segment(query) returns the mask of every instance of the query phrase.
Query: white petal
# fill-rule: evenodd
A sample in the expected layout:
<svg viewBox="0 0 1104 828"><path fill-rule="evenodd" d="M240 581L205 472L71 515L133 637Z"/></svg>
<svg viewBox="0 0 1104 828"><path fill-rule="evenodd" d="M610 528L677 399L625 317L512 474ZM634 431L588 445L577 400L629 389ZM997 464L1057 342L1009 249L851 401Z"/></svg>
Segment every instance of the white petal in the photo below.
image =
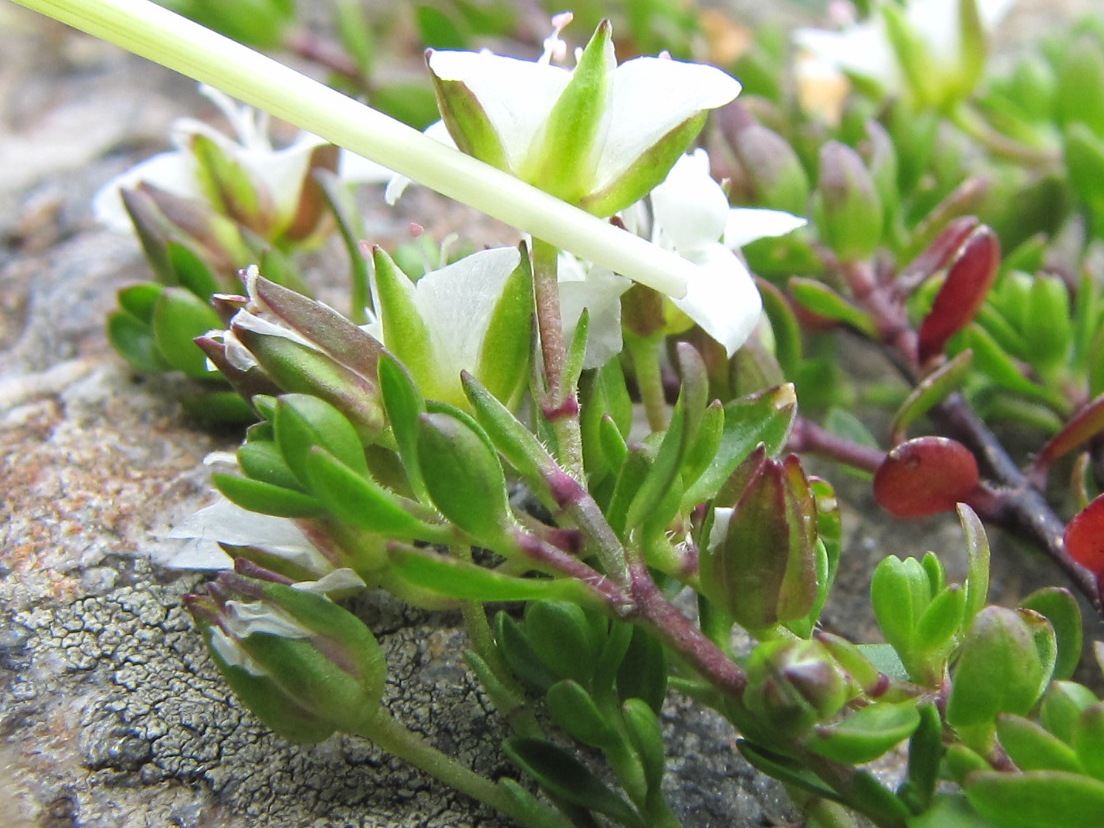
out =
<svg viewBox="0 0 1104 828"><path fill-rule="evenodd" d="M383 183L388 182L397 175L391 170L375 162L354 153L342 150L339 157L338 174L343 181L350 183Z"/></svg>
<svg viewBox="0 0 1104 828"><path fill-rule="evenodd" d="M807 219L783 211L752 208L735 208L728 211L728 219L724 228L723 239L724 245L731 249L739 248L754 241L765 238L771 238L785 235L807 224Z"/></svg>
<svg viewBox="0 0 1104 828"><path fill-rule="evenodd" d="M269 194L274 200L278 216L285 219L291 219L298 204L303 183L313 152L328 142L316 136L304 132L296 142L279 151L244 150L239 148L235 156L250 174L253 180L267 189Z"/></svg>
<svg viewBox="0 0 1104 828"><path fill-rule="evenodd" d="M728 74L714 67L654 57L640 57L621 64L612 72L610 105L604 114L607 128L597 167L595 190L601 189L627 170L637 159L673 129L703 110L716 108L733 100L740 91L740 84Z"/></svg>
<svg viewBox="0 0 1104 828"><path fill-rule="evenodd" d="M725 348L729 357L744 343L754 330L759 320L762 308L761 298L748 271L734 253L718 243L698 253L693 259L698 266L696 276L690 280L686 297L672 301L708 334Z"/></svg>
<svg viewBox="0 0 1104 828"><path fill-rule="evenodd" d="M731 519L735 509L731 507L718 507L714 509L714 520L710 532L707 544L707 549L712 550L721 544L726 538Z"/></svg>
<svg viewBox="0 0 1104 828"><path fill-rule="evenodd" d="M433 51L429 58L429 69L441 80L463 82L480 103L503 145L510 169L516 171L525 159L534 139L547 120L552 108L570 81L571 72L559 67L490 54L458 51Z"/></svg>
<svg viewBox="0 0 1104 828"><path fill-rule="evenodd" d="M794 34L795 42L825 63L834 66L841 71L878 81L890 89L900 88L902 79L894 53L884 30L884 26L880 18L875 21L860 24L838 32L806 28L797 29Z"/></svg>
<svg viewBox="0 0 1104 828"><path fill-rule="evenodd" d="M243 669L252 675L260 677L266 676L267 672L252 658L247 654L237 641L232 638L218 626L211 626L209 643L215 652L227 665Z"/></svg>
<svg viewBox="0 0 1104 828"><path fill-rule="evenodd" d="M293 588L316 594L325 595L331 592L363 589L367 586L364 580L351 568L343 567L332 571L317 580L292 583Z"/></svg>
<svg viewBox="0 0 1104 828"><path fill-rule="evenodd" d="M312 632L289 614L275 606L259 601L246 602L230 600L225 603L227 625L233 635L241 640L255 633L264 633L292 639L311 638Z"/></svg>
<svg viewBox="0 0 1104 828"><path fill-rule="evenodd" d="M631 280L600 268L587 269L577 258L562 253L559 259L559 292L562 320L565 336L569 342L574 334L584 308L589 312L587 351L584 360L584 368L598 368L621 351L623 347L620 313L620 297L632 284Z"/></svg>
<svg viewBox="0 0 1104 828"><path fill-rule="evenodd" d="M198 181L196 164L191 156L178 152L166 152L154 156L110 180L95 195L93 201L93 211L98 221L113 230L125 232L131 230L131 223L120 196L120 189L135 189L140 183L145 182L182 197L201 199L205 198Z"/></svg>
<svg viewBox="0 0 1104 828"><path fill-rule="evenodd" d="M692 154L682 156L670 171L666 180L655 188L651 194L655 222L675 249L685 256L691 256L693 251L718 242L725 229L729 211L729 203L720 186L710 175L708 154L700 148Z"/></svg>
<svg viewBox="0 0 1104 828"><path fill-rule="evenodd" d="M494 307L500 297L507 279L520 262L520 253L516 247L502 247L476 252L446 267L423 276L415 286L415 300L433 339L436 359L442 380L452 385L462 370L474 371L477 367L483 341Z"/></svg>

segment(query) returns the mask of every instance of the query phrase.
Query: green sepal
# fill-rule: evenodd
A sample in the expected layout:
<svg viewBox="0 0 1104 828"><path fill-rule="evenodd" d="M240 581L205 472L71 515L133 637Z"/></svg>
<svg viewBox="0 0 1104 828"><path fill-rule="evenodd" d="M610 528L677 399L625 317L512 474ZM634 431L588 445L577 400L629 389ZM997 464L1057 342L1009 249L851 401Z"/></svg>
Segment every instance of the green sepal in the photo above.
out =
<svg viewBox="0 0 1104 828"><path fill-rule="evenodd" d="M402 467L412 491L422 502L429 503L430 499L417 457L418 433L418 417L427 411L425 401L407 368L391 352L383 351L380 355L378 366L378 378L382 402L402 463Z"/></svg>
<svg viewBox="0 0 1104 828"><path fill-rule="evenodd" d="M1021 716L1010 714L1001 714L997 720L997 735L1002 747L1021 771L1052 770L1080 773L1084 770L1073 748L1035 722Z"/></svg>
<svg viewBox="0 0 1104 828"><path fill-rule="evenodd" d="M303 484L309 483L307 464L312 448L320 447L358 474L367 474L364 448L360 438L353 426L339 410L325 400L306 394L285 394L277 399L273 420L275 440L289 468Z"/></svg>
<svg viewBox="0 0 1104 828"><path fill-rule="evenodd" d="M210 635L205 631L205 638L209 655L223 677L234 693L249 710L277 735L298 744L315 744L328 738L337 730L334 724L317 717L274 689L272 679L266 676L255 676L243 668L228 664L210 643Z"/></svg>
<svg viewBox="0 0 1104 828"><path fill-rule="evenodd" d="M463 152L502 170L510 171L506 152L499 136L482 105L467 85L460 81L442 80L430 68L430 73L441 118L457 147Z"/></svg>
<svg viewBox="0 0 1104 828"><path fill-rule="evenodd" d="M590 770L577 759L558 746L543 739L519 737L505 739L504 750L512 761L549 793L568 802L602 814L628 828L647 828L646 823L629 803L598 780Z"/></svg>
<svg viewBox="0 0 1104 828"><path fill-rule="evenodd" d="M432 335L417 305L414 284L383 249L376 245L372 251L379 313L383 326L383 341L388 343L388 348L422 384L432 383L437 375Z"/></svg>
<svg viewBox="0 0 1104 828"><path fill-rule="evenodd" d="M570 203L577 203L592 190L596 144L606 137L600 134L604 112L610 104L608 99L612 70L615 62L610 21L601 22L580 55L568 83L553 106L539 136L533 143L517 174L523 179Z"/></svg>
<svg viewBox="0 0 1104 828"><path fill-rule="evenodd" d="M1003 828L1097 828L1104 823L1104 782L1080 775L1057 771L1032 771L1018 774L990 771L980 771L968 776L965 786L966 795L971 805L984 816Z"/></svg>
<svg viewBox="0 0 1104 828"><path fill-rule="evenodd" d="M532 267L528 251L522 245L519 264L510 274L491 313L480 354L477 375L485 387L498 399L508 404L516 397L527 377L531 347L531 335L533 308ZM585 349L585 325L580 324L583 334Z"/></svg>
<svg viewBox="0 0 1104 828"><path fill-rule="evenodd" d="M222 326L222 322L211 306L184 288L170 287L163 290L155 303L151 322L154 340L158 350L171 367L195 378L210 378L213 374L207 367L206 355L195 345L194 339Z"/></svg>
<svg viewBox="0 0 1104 828"><path fill-rule="evenodd" d="M701 112L692 116L671 130L638 157L628 169L602 189L590 193L580 200L578 205L595 216L609 216L639 201L666 179L670 171L678 160L691 146L706 122L706 112Z"/></svg>
<svg viewBox="0 0 1104 828"><path fill-rule="evenodd" d="M448 597L464 600L487 602L540 601L565 601L598 608L602 605L583 584L571 579L522 578L508 575L455 558L441 555L430 550L392 544L388 551L394 573L416 586Z"/></svg>
<svg viewBox="0 0 1104 828"><path fill-rule="evenodd" d="M571 736L589 746L604 749L616 749L620 746L621 735L617 729L601 711L590 693L576 681L565 679L551 686L546 695L546 701L549 713L555 723Z"/></svg>
<svg viewBox="0 0 1104 828"><path fill-rule="evenodd" d="M191 136L190 151L196 162L196 175L205 194L216 210L260 235L267 235L275 218L275 208L272 202L272 194L262 190L251 178L248 171L237 161L228 156L214 139L204 133L195 133Z"/></svg>
<svg viewBox="0 0 1104 828"><path fill-rule="evenodd" d="M875 703L856 712L833 725L819 725L805 742L807 748L820 756L839 763L857 765L872 761L883 755L914 732L921 722L914 700L897 703Z"/></svg>
<svg viewBox="0 0 1104 828"><path fill-rule="evenodd" d="M417 454L422 476L433 503L446 518L477 541L500 552L513 521L504 473L491 441L474 420L461 418L457 413L430 412L419 415Z"/></svg>
<svg viewBox="0 0 1104 828"><path fill-rule="evenodd" d="M719 400L714 400L704 410L696 435L688 447L684 456L680 472L684 486L689 486L700 477L712 462L720 447L724 432L725 415L723 406Z"/></svg>
<svg viewBox="0 0 1104 828"><path fill-rule="evenodd" d="M215 473L211 480L220 492L237 505L251 511L280 517L299 518L320 517L326 514L326 509L317 499L312 496L268 483L227 474Z"/></svg>
<svg viewBox="0 0 1104 828"><path fill-rule="evenodd" d="M794 300L805 309L826 319L847 325L874 339L877 335L877 327L870 315L865 311L847 300L823 282L812 278L794 277L788 281L788 288Z"/></svg>

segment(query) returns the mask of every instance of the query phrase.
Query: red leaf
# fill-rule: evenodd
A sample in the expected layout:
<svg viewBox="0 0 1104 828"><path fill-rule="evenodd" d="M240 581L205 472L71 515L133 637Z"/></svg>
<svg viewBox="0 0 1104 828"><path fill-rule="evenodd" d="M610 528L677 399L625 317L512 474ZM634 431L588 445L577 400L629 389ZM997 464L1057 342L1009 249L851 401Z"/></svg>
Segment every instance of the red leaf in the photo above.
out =
<svg viewBox="0 0 1104 828"><path fill-rule="evenodd" d="M979 483L979 471L975 457L964 445L946 438L929 436L914 439L898 445L889 453L876 471L873 482L874 497L882 507L897 517L922 517L954 509L957 503L966 500Z"/></svg>
<svg viewBox="0 0 1104 828"><path fill-rule="evenodd" d="M1000 257L999 241L990 228L982 226L975 230L962 245L935 299L931 310L922 323L919 332L918 354L921 364L942 351L948 339L972 320L983 303L996 275Z"/></svg>
<svg viewBox="0 0 1104 828"><path fill-rule="evenodd" d="M1091 571L1099 578L1104 576L1104 495L1100 495L1071 520L1064 534L1064 541L1069 555L1078 563Z"/></svg>
<svg viewBox="0 0 1104 828"><path fill-rule="evenodd" d="M948 265L981 223L975 216L963 216L950 221L941 233L910 263L899 274L897 284L903 292L910 293L922 282Z"/></svg>
<svg viewBox="0 0 1104 828"><path fill-rule="evenodd" d="M1035 463L1033 473L1036 480L1045 480L1046 470L1052 462L1067 454L1104 431L1104 395L1101 395L1079 410L1055 436L1051 438L1040 452Z"/></svg>

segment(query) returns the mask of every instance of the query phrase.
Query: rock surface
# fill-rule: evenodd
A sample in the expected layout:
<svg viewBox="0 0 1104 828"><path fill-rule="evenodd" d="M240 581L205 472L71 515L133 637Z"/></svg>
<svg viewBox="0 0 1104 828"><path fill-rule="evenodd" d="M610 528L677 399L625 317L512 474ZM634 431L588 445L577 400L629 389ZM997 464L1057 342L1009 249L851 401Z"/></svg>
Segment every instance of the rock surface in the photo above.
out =
<svg viewBox="0 0 1104 828"><path fill-rule="evenodd" d="M169 572L152 565L165 530L211 497L201 459L212 450L233 449L239 436L202 430L183 417L172 382L134 378L103 340L103 320L119 287L144 277L135 241L96 228L87 207L99 184L162 146L171 118L203 110L192 82L1 5L0 14L0 826L113 828L291 826L491 827L502 823L489 813L359 739L335 738L315 747L292 747L269 733L234 701L208 659L180 600L201 578ZM381 597L360 607L388 653L391 670L386 699L395 716L491 777L511 772L496 746L504 731L461 663L456 618L408 611ZM781 825L793 815L779 786L753 773L735 754L730 729L714 717L675 700L667 706L672 800L689 827ZM953 520L932 522L940 534L913 538L914 526L892 529L858 518L874 510L859 494L848 515L848 566L828 618L833 627L864 635L869 562L891 552L906 554L960 546ZM431 206L440 217L439 235L472 219L421 194L408 210ZM394 238L406 224L381 210L373 225L379 239Z"/></svg>

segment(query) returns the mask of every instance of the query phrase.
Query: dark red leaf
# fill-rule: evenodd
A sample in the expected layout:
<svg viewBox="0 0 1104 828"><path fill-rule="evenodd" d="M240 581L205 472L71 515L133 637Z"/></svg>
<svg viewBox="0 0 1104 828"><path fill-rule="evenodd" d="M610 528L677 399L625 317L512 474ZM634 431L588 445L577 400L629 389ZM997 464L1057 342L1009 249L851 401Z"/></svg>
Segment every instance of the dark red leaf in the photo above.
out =
<svg viewBox="0 0 1104 828"><path fill-rule="evenodd" d="M1054 461L1067 454L1098 435L1104 432L1104 395L1101 395L1077 411L1060 431L1048 441L1037 457L1034 469L1035 480L1044 479L1047 467Z"/></svg>
<svg viewBox="0 0 1104 828"><path fill-rule="evenodd" d="M950 221L941 233L911 262L901 271L897 279L897 284L904 293L909 294L922 282L948 265L980 223L975 216L963 216Z"/></svg>
<svg viewBox="0 0 1104 828"><path fill-rule="evenodd" d="M983 303L996 275L1000 257L1000 244L990 227L982 226L975 230L962 245L935 299L931 310L922 323L919 332L918 356L921 363L942 352L948 339L972 320Z"/></svg>
<svg viewBox="0 0 1104 828"><path fill-rule="evenodd" d="M1104 495L1100 495L1071 520L1064 534L1064 540L1068 554L1078 563L1093 572L1098 578L1104 575Z"/></svg>
<svg viewBox="0 0 1104 828"><path fill-rule="evenodd" d="M922 517L954 509L957 503L966 500L979 483L979 471L975 457L965 446L947 438L928 436L910 440L895 447L877 469L873 482L873 494L881 506L897 517Z"/></svg>

